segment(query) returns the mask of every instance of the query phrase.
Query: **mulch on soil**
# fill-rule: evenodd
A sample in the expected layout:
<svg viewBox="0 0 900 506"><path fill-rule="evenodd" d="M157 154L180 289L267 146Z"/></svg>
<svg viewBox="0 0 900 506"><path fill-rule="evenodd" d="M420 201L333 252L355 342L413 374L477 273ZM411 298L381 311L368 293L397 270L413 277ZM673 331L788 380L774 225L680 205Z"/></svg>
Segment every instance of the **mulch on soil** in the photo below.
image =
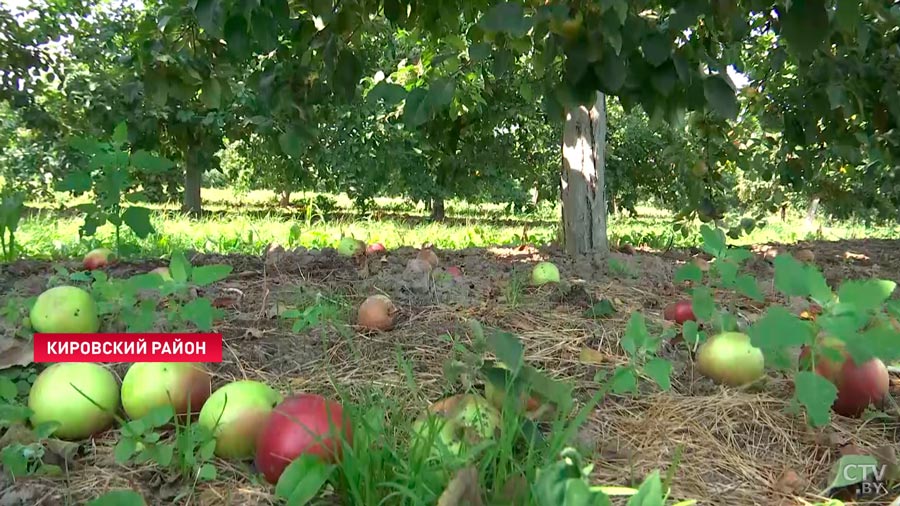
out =
<svg viewBox="0 0 900 506"><path fill-rule="evenodd" d="M205 255L189 256L194 264L230 263L234 274L205 293L228 311L216 329L226 341L224 362L213 365L217 386L235 379L259 379L285 391L309 391L333 396L336 385L356 396L372 385L416 411L450 392L443 366L453 352L447 333L466 343L470 318L517 334L524 342L527 361L555 377L574 382L580 397L597 386L593 379L599 368L610 372L627 359L618 344L631 312L641 310L651 324L662 325L662 307L684 295L683 288L673 285L674 271L697 251L613 253L619 267L612 270L570 260L554 249L489 248L439 252L443 266L458 265L464 273L460 281L448 277L435 281L405 272L406 263L417 251L405 247L363 264L339 257L333 250L316 251L272 249L262 257ZM610 396L594 411L579 434L580 447L596 451L595 478L598 483L627 484L656 469L665 471L681 451L680 463L673 484L673 496L698 500L703 505L782 505L815 502L828 483L833 464L843 453L897 446L899 424L834 417L831 426L817 430L789 411L790 381L773 375L763 390L749 391L716 386L696 372L686 350L673 348L665 350L675 367L669 393L649 387L639 398ZM0 506L79 504L110 488L131 487L141 490L152 504L172 504L180 487L152 469L116 466L112 455L115 433L97 437L73 463L66 481L35 479L11 483L0 480ZM369 335L325 325L294 333L274 310L315 293L344 298L353 308L368 295L384 292L402 309L402 317L395 331ZM810 248L831 283L864 276L900 280L900 252L895 241L866 241L802 243L785 249ZM219 461L221 482L199 486L188 503L202 505L272 505L271 489L255 484L237 464ZM53 271L52 263L21 260L0 270L0 287L5 293L38 294ZM565 295L551 289L518 288L535 261L551 258L572 287ZM767 292L768 302L784 303L772 294L772 266L759 255L748 266ZM107 269L111 276L124 276L162 266L163 262L121 263ZM584 310L603 297L612 301L618 313L602 319L585 318ZM412 366L418 389L410 391L397 352ZM762 310L743 300L741 316L750 321ZM590 364L581 358L585 349L592 350ZM121 377L127 366L115 367Z"/></svg>

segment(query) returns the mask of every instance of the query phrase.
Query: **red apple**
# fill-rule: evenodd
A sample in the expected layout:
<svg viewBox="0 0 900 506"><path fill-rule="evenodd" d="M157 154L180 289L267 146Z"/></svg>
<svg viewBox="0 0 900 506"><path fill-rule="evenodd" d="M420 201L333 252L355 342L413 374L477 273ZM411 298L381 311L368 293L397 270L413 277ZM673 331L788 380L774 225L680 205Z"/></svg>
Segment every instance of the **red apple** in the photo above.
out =
<svg viewBox="0 0 900 506"><path fill-rule="evenodd" d="M367 246L366 251L367 254L375 254L384 253L386 250L385 246L381 242L375 243Z"/></svg>
<svg viewBox="0 0 900 506"><path fill-rule="evenodd" d="M83 260L83 267L88 270L93 270L107 266L113 259L113 255L112 251L106 248L96 248L87 253Z"/></svg>
<svg viewBox="0 0 900 506"><path fill-rule="evenodd" d="M446 270L449 274L455 278L459 278L462 277L462 272L460 268L456 266L451 266L446 268Z"/></svg>
<svg viewBox="0 0 900 506"><path fill-rule="evenodd" d="M682 324L686 321L696 321L696 318L692 309L692 302L689 300L681 300L667 306L664 310L664 318L667 320L676 322L678 324Z"/></svg>
<svg viewBox="0 0 900 506"><path fill-rule="evenodd" d="M329 462L334 462L342 456L342 441L352 441L352 428L339 403L314 394L299 394L286 399L275 408L260 432L256 447L256 466L270 483L275 484L287 466L294 460L302 455L315 455Z"/></svg>
<svg viewBox="0 0 900 506"><path fill-rule="evenodd" d="M874 358L860 365L856 364L844 347L841 341L831 338L824 338L820 344L840 353L843 358L839 363L823 353L816 353L816 373L832 382L837 387L838 393L832 407L834 412L843 416L852 417L860 417L870 405L880 405L889 392L890 380L888 371L884 363L880 359ZM800 356L801 365L805 363L810 355L809 347L804 347Z"/></svg>

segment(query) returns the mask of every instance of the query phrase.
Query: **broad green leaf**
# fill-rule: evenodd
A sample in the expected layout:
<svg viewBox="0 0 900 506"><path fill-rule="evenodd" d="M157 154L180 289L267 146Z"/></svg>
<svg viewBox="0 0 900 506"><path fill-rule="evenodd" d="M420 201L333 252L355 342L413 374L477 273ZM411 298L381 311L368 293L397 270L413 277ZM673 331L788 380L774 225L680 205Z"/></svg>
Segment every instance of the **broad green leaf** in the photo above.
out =
<svg viewBox="0 0 900 506"><path fill-rule="evenodd" d="M865 455L852 454L842 456L835 465L835 475L833 480L829 486L828 490L840 489L859 484L864 482L871 478L873 473L877 473L881 465L875 456L871 455Z"/></svg>
<svg viewBox="0 0 900 506"><path fill-rule="evenodd" d="M9 378L5 376L0 376L0 400L8 402L12 401L17 397L18 393L18 389L15 383Z"/></svg>
<svg viewBox="0 0 900 506"><path fill-rule="evenodd" d="M166 158L154 155L147 151L143 150L136 150L131 156L131 164L135 167L143 171L150 173L160 173L165 172L173 168L175 164Z"/></svg>
<svg viewBox="0 0 900 506"><path fill-rule="evenodd" d="M700 283L702 280L703 272L695 263L687 263L676 271L675 278L675 283L681 283L685 281L691 281L695 283Z"/></svg>
<svg viewBox="0 0 900 506"><path fill-rule="evenodd" d="M158 406L150 410L143 418L148 427L153 428L157 428L162 427L171 422L175 415L174 407L166 403L165 405Z"/></svg>
<svg viewBox="0 0 900 506"><path fill-rule="evenodd" d="M502 364L506 366L514 375L518 373L524 363L524 347L521 341L516 335L506 332L492 332L486 339L488 347Z"/></svg>
<svg viewBox="0 0 900 506"><path fill-rule="evenodd" d="M585 316L593 318L602 318L616 313L617 311L609 300L604 298L595 304L585 312Z"/></svg>
<svg viewBox="0 0 900 506"><path fill-rule="evenodd" d="M708 321L712 318L715 308L715 303L712 291L707 286L698 286L692 290L692 310L695 316L700 320L704 320Z"/></svg>
<svg viewBox="0 0 900 506"><path fill-rule="evenodd" d="M703 239L702 247L704 251L715 257L719 257L723 255L726 250L726 239L724 233L719 229L703 224L700 229L701 236Z"/></svg>
<svg viewBox="0 0 900 506"><path fill-rule="evenodd" d="M820 427L830 423L830 410L837 396L837 388L829 381L816 373L808 371L799 371L794 375L795 393L795 399L805 408L812 427Z"/></svg>
<svg viewBox="0 0 900 506"><path fill-rule="evenodd" d="M92 185L92 180L90 172L74 171L66 174L57 186L57 189L61 191L69 191L77 194L89 191Z"/></svg>
<svg viewBox="0 0 900 506"><path fill-rule="evenodd" d="M116 463L121 465L127 463L136 452L136 440L130 437L121 437L116 445L114 449L114 458Z"/></svg>
<svg viewBox="0 0 900 506"><path fill-rule="evenodd" d="M380 81L369 91L366 97L367 101L371 103L382 100L387 107L393 107L404 100L407 94L406 90L403 86L385 81Z"/></svg>
<svg viewBox="0 0 900 506"><path fill-rule="evenodd" d="M114 145L118 147L122 145L127 142L128 138L128 128L126 122L120 122L115 128L113 132L111 140Z"/></svg>
<svg viewBox="0 0 900 506"><path fill-rule="evenodd" d="M860 2L857 0L837 0L836 4L835 19L838 29L845 33L852 34L858 24L860 13Z"/></svg>
<svg viewBox="0 0 900 506"><path fill-rule="evenodd" d="M205 298L198 298L190 301L181 308L182 314L185 319L191 322L201 331L208 331L212 329L213 322L221 313L221 311L212 306L211 302Z"/></svg>
<svg viewBox="0 0 900 506"><path fill-rule="evenodd" d="M593 66L593 70L601 86L601 91L608 93L614 93L620 90L624 84L628 74L628 70L625 60L620 56L606 52L600 62Z"/></svg>
<svg viewBox="0 0 900 506"><path fill-rule="evenodd" d="M175 447L170 444L158 444L152 446L153 450L152 455L152 459L161 467L166 468L170 466L173 460Z"/></svg>
<svg viewBox="0 0 900 506"><path fill-rule="evenodd" d="M426 101L430 110L434 112L442 110L451 104L453 99L456 88L456 84L453 79L443 78L431 83L429 87Z"/></svg>
<svg viewBox="0 0 900 506"><path fill-rule="evenodd" d="M247 20L242 15L238 14L229 18L224 25L224 34L228 49L238 58L243 58L250 54L250 45Z"/></svg>
<svg viewBox="0 0 900 506"><path fill-rule="evenodd" d="M637 378L634 369L630 367L618 367L611 379L611 390L616 394L632 393L636 392L637 384Z"/></svg>
<svg viewBox="0 0 900 506"><path fill-rule="evenodd" d="M671 388L671 380L672 366L671 362L663 358L655 357L644 364L642 368L643 372L659 385L662 390L667 391Z"/></svg>
<svg viewBox="0 0 900 506"><path fill-rule="evenodd" d="M816 49L822 46L830 32L827 8L824 0L794 0L789 10L778 12L781 20L781 33L789 48L802 58L810 57Z"/></svg>
<svg viewBox="0 0 900 506"><path fill-rule="evenodd" d="M204 84L201 90L200 99L207 108L214 109L220 108L221 104L222 88L221 84L217 78L209 78Z"/></svg>
<svg viewBox="0 0 900 506"><path fill-rule="evenodd" d="M170 274L175 282L182 283L187 283L190 278L190 275L192 266L181 250L175 250L172 254L169 265Z"/></svg>
<svg viewBox="0 0 900 506"><path fill-rule="evenodd" d="M739 110L739 105L733 88L721 76L715 75L707 77L704 81L704 96L714 112L723 118L729 120L736 120Z"/></svg>
<svg viewBox="0 0 900 506"><path fill-rule="evenodd" d="M762 302L765 298L755 277L747 274L742 274L737 277L735 281L735 286L740 293L756 301Z"/></svg>
<svg viewBox="0 0 900 506"><path fill-rule="evenodd" d="M135 491L131 490L113 490L106 493L99 497L88 502L85 506L146 506L147 504L142 495Z"/></svg>
<svg viewBox="0 0 900 506"><path fill-rule="evenodd" d="M637 493L631 497L627 503L627 506L665 506L661 477L658 470L649 474L639 488Z"/></svg>
<svg viewBox="0 0 900 506"><path fill-rule="evenodd" d="M688 320L683 323L682 328L682 335L684 340L689 346L693 346L694 344L698 342L698 336L699 326L697 322L692 320Z"/></svg>
<svg viewBox="0 0 900 506"><path fill-rule="evenodd" d="M643 314L639 312L633 312L630 317L624 334L620 340L620 344L630 357L637 354L639 350L645 348L651 337L647 328L645 318Z"/></svg>
<svg viewBox="0 0 900 506"><path fill-rule="evenodd" d="M405 100L403 115L403 120L406 125L412 127L417 127L427 122L430 116L427 99L428 91L422 88L416 88L409 93Z"/></svg>
<svg viewBox="0 0 900 506"><path fill-rule="evenodd" d="M886 363L890 363L900 359L900 332L888 323L887 325L880 325L867 330L863 335L863 340L867 343L872 354Z"/></svg>
<svg viewBox="0 0 900 506"><path fill-rule="evenodd" d="M645 60L653 66L658 67L664 63L670 56L672 49L671 41L663 33L653 33L642 41L641 47L644 54Z"/></svg>
<svg viewBox="0 0 900 506"><path fill-rule="evenodd" d="M307 137L303 128L293 125L285 129L287 130L278 136L278 141L283 153L292 158L296 159L301 157L307 147Z"/></svg>
<svg viewBox="0 0 900 506"><path fill-rule="evenodd" d="M151 210L147 208L138 206L130 206L125 211L122 216L123 221L135 234L139 238L144 239L154 232L154 228L150 220Z"/></svg>
<svg viewBox="0 0 900 506"><path fill-rule="evenodd" d="M287 466L276 484L275 495L279 498L287 501L287 506L303 506L313 499L329 479L335 468L333 465L327 464L315 455L302 455Z"/></svg>
<svg viewBox="0 0 900 506"><path fill-rule="evenodd" d="M199 480L204 481L210 481L216 479L217 474L217 470L214 465L209 463L205 463L198 468L197 476Z"/></svg>
<svg viewBox="0 0 900 506"><path fill-rule="evenodd" d="M483 43L477 43L469 46L468 53L471 60L476 62L485 60L490 57L492 52L492 48L491 44L482 42Z"/></svg>
<svg viewBox="0 0 900 506"><path fill-rule="evenodd" d="M219 33L219 26L220 2L222 0L196 0L195 13L200 27L214 36Z"/></svg>
<svg viewBox="0 0 900 506"><path fill-rule="evenodd" d="M521 2L501 2L493 6L484 14L479 23L484 30L488 32L499 32L508 34L514 37L519 37L525 35L531 27L529 20L525 17L525 13Z"/></svg>
<svg viewBox="0 0 900 506"><path fill-rule="evenodd" d="M203 266L197 266L192 269L191 278L192 283L198 286L206 286L224 279L232 272L234 266L228 265L205 265Z"/></svg>
<svg viewBox="0 0 900 506"><path fill-rule="evenodd" d="M722 284L727 287L732 287L736 282L737 273L739 268L735 263L728 261L715 262L715 267L719 274Z"/></svg>
<svg viewBox="0 0 900 506"><path fill-rule="evenodd" d="M809 297L812 291L812 286L811 277L806 265L805 265L789 255L782 254L775 257L774 262L775 272L774 281L776 289L786 296Z"/></svg>
<svg viewBox="0 0 900 506"><path fill-rule="evenodd" d="M813 328L809 323L795 315L783 306L773 305L768 308L762 317L747 328L747 333L751 338L751 343L764 351L769 350L777 350L809 344L813 341Z"/></svg>
<svg viewBox="0 0 900 506"><path fill-rule="evenodd" d="M838 291L838 300L844 304L851 304L863 312L867 312L879 309L892 294L896 287L897 283L889 280L869 279L871 280L851 280L843 282Z"/></svg>
<svg viewBox="0 0 900 506"><path fill-rule="evenodd" d="M362 74L363 70L362 64L356 54L350 50L342 50L338 56L334 71L334 84L349 97L354 95Z"/></svg>

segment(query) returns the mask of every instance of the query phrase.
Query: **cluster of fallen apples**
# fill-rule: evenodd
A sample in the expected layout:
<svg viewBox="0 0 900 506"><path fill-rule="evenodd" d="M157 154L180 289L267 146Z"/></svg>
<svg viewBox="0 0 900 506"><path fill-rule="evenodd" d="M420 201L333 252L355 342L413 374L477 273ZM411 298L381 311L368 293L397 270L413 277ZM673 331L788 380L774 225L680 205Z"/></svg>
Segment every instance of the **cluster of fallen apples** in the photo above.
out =
<svg viewBox="0 0 900 506"><path fill-rule="evenodd" d="M209 430L216 441L215 454L222 459L252 460L269 483L276 483L288 465L301 455L315 455L332 463L341 457L344 444L353 443L353 428L340 403L316 394L302 393L285 397L278 391L262 382L250 380L233 381L213 390L211 373L204 364L176 362L140 362L131 365L120 383L111 370L97 363L56 363L43 370L32 385L28 400L33 427L50 421L58 424L53 436L66 440L83 440L111 428L120 410L131 420L140 419L155 409L169 405L180 419L196 417L196 423ZM434 402L414 424L415 448L429 448L434 452L461 452L463 447L494 436L500 425L500 411L505 401L505 392L488 383L485 394L459 394ZM29 314L30 324L37 333L94 333L100 331L101 321L97 305L89 292L78 287L66 285L48 289L38 296ZM398 310L386 295L372 295L359 306L357 322L362 329L385 331L393 328ZM369 245L352 238L343 238L337 248L339 254L350 257L362 254L376 254L386 251L382 244ZM532 282L536 285L559 282L559 271L552 262L541 262L532 269ZM420 272L431 272L440 262L431 248L423 248L407 267ZM99 248L86 254L82 265L89 270L102 268L114 260L111 250ZM538 408L538 400L522 397L521 407L527 411ZM151 271L165 278L172 278L167 268L161 267ZM451 275L462 276L458 268L447 268Z"/></svg>
<svg viewBox="0 0 900 506"><path fill-rule="evenodd" d="M837 396L832 406L833 412L846 417L860 417L870 405L879 406L889 394L890 382L888 369L881 359L874 358L860 365L856 364L848 353L844 341L828 336L820 336L814 371L837 387ZM750 336L744 332L728 331L713 336L698 347L696 358L698 372L720 384L739 387L754 383L765 375L765 361L762 351L752 345ZM680 325L687 321L696 321L691 300L680 300L665 307L663 317ZM809 369L810 349L804 345L799 356L800 369ZM812 308L812 313L816 313L817 308Z"/></svg>

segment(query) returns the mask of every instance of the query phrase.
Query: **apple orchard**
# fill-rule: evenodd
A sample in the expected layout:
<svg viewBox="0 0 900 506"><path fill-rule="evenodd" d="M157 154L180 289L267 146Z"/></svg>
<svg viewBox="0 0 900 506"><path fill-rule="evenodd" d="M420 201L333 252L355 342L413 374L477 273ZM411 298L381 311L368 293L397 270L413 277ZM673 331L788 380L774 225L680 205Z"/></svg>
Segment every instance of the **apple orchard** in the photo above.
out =
<svg viewBox="0 0 900 506"><path fill-rule="evenodd" d="M900 496L897 456L900 355L897 156L900 143L900 6L871 0L549 1L298 0L23 1L0 7L0 289L0 490L17 504L390 505L805 505L886 504Z"/></svg>

